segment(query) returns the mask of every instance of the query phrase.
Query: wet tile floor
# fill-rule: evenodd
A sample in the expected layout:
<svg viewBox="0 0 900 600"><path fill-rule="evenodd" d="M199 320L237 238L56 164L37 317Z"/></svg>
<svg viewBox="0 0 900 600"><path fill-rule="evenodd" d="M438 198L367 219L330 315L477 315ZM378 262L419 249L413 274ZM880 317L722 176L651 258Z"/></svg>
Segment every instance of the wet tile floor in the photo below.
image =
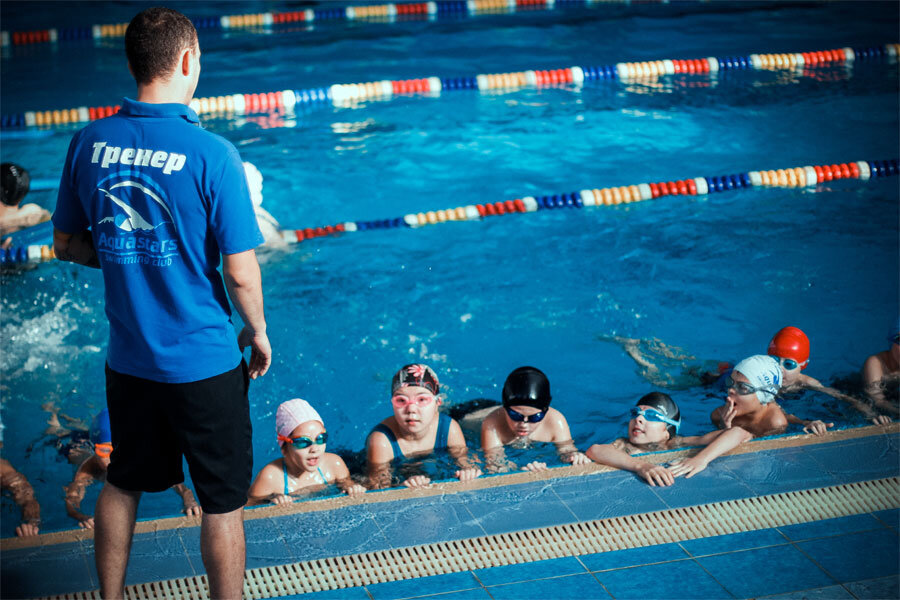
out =
<svg viewBox="0 0 900 600"><path fill-rule="evenodd" d="M335 510L247 520L247 568L275 565L638 513L900 475L900 435L892 434L724 457L690 480L679 479L671 488L650 488L630 473L616 472L554 479L437 496L349 506ZM570 557L294 596L298 598L354 598L380 600L411 598L516 598L900 598L900 565L898 527L900 512L892 510L778 528L598 554ZM91 540L3 552L0 593L3 598L35 597L97 588ZM202 574L196 527L136 535L127 577L127 585Z"/></svg>

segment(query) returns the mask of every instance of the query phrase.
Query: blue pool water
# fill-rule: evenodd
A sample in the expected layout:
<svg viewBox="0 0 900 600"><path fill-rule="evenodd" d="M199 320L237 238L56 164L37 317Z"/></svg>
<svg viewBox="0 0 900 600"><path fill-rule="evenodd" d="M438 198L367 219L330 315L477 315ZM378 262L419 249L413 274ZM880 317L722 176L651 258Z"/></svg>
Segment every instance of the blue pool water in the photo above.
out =
<svg viewBox="0 0 900 600"><path fill-rule="evenodd" d="M388 388L393 371L409 361L425 361L437 370L451 405L475 398L497 398L505 375L517 365L534 364L550 375L556 405L567 415L578 447L609 440L623 431L627 410L639 396L654 389L611 336L657 339L702 359L737 359L762 351L772 334L787 323L803 328L813 341L810 374L826 383L855 374L867 355L886 348L885 336L898 311L898 180L888 179L839 181L804 190L750 189L703 197L673 197L626 206L554 211L422 228L367 232L317 240L261 255L269 333L276 356L271 372L251 386L256 467L277 456L272 417L279 402L301 396L316 405L331 432L331 450L359 451L371 426L390 414ZM317 105L283 118L210 119L206 126L230 139L264 174L264 205L287 228L303 228L590 188L789 167L897 157L898 149L898 66L882 61L816 70L810 78L784 72L726 72L718 76L672 76L654 85L612 82L505 93L445 92L438 98L406 97L347 108ZM467 75L632 61L867 46L897 42L898 5L838 2L825 4L729 4L586 8L424 23L325 25L271 33L201 32L203 71L197 96L307 88L360 81ZM107 332L99 273L68 264L50 263L23 273L1 275L0 322L4 454L36 485L46 530L68 528L61 490L74 471L47 442L45 403L85 421L104 405L103 370ZM114 104L133 91L119 40L2 49L2 112ZM36 136L0 132L0 160L20 162L40 179L57 178L74 128ZM4 30L87 24L81 12L65 4L3 3ZM703 388L674 391L689 434L709 430L708 413L722 400ZM805 395L785 401L787 411L853 426L863 421L825 397ZM96 23L127 22L136 6L95 2L90 12ZM178 513L179 499L168 493L145 497L142 518ZM278 3L230 3L228 13L295 9ZM12 534L14 508L4 499L2 535ZM184 4L190 16L217 14L214 5ZM45 190L28 198L52 210L56 193ZM82 506L92 508L96 485Z"/></svg>

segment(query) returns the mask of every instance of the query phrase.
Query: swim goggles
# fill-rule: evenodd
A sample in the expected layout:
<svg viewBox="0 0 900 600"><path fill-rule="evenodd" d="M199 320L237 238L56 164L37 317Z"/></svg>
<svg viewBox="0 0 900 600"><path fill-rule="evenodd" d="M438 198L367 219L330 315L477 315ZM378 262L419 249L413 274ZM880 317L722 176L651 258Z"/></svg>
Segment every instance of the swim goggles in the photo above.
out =
<svg viewBox="0 0 900 600"><path fill-rule="evenodd" d="M327 432L322 432L313 440L307 436L303 436L295 438L291 438L280 435L277 436L278 441L291 444L293 445L294 449L303 449L309 447L314 444L318 445L322 445L326 444L328 437Z"/></svg>
<svg viewBox="0 0 900 600"><path fill-rule="evenodd" d="M631 417L636 418L639 416L643 417L646 421L661 422L675 427L677 433L680 427L681 421L677 421L668 417L661 412L653 408L642 409L638 407L631 408Z"/></svg>
<svg viewBox="0 0 900 600"><path fill-rule="evenodd" d="M798 368L806 365L809 361L807 360L801 363L793 359L789 358L785 358L776 356L772 356L772 358L776 359L779 363L785 370L792 371Z"/></svg>
<svg viewBox="0 0 900 600"><path fill-rule="evenodd" d="M94 446L94 450L96 455L102 458L106 458L110 456L113 450L113 447L111 443L96 443Z"/></svg>
<svg viewBox="0 0 900 600"><path fill-rule="evenodd" d="M434 400L436 396L429 394L422 394L418 395L413 398L402 394L392 396L391 401L394 406L401 408L411 404L415 404L420 407L425 406Z"/></svg>
<svg viewBox="0 0 900 600"><path fill-rule="evenodd" d="M897 334L889 338L889 341L893 344L900 344L900 334Z"/></svg>
<svg viewBox="0 0 900 600"><path fill-rule="evenodd" d="M546 415L546 410L527 416L508 407L504 407L510 419L517 422L536 423L542 421Z"/></svg>
<svg viewBox="0 0 900 600"><path fill-rule="evenodd" d="M739 395L750 395L757 392L763 392L771 394L774 396L776 394L772 390L764 388L756 388L744 382L738 382L729 376L725 381L726 389L734 388Z"/></svg>

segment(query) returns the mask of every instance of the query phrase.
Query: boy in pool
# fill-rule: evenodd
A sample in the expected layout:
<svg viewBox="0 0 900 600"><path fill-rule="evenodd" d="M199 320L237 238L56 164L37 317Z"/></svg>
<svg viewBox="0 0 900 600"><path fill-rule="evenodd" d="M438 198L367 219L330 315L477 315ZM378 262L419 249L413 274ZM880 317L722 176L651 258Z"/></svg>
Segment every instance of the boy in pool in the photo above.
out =
<svg viewBox="0 0 900 600"><path fill-rule="evenodd" d="M554 443L562 461L576 465L589 463L590 459L576 448L566 419L560 411L550 407L551 397L549 381L544 373L534 367L524 366L511 371L505 382L502 393L502 405L486 416L481 427L481 442L488 468L493 471L502 471L510 466L505 457L504 446L509 444L524 445L533 441ZM541 471L547 468L546 463L536 461L527 464L522 470Z"/></svg>
<svg viewBox="0 0 900 600"><path fill-rule="evenodd" d="M781 407L774 401L779 391L782 380L782 368L774 358L764 355L755 355L738 362L725 382L728 392L726 402L711 413L711 419L714 424L723 429L741 427L756 437L784 433L788 424L788 419Z"/></svg>
<svg viewBox="0 0 900 600"><path fill-rule="evenodd" d="M900 317L889 332L887 340L890 345L889 349L872 355L867 358L862 369L862 376L866 393L877 407L883 410L898 414L897 398L900 387Z"/></svg>
<svg viewBox="0 0 900 600"><path fill-rule="evenodd" d="M411 364L403 367L394 376L391 384L393 415L385 419L372 430L367 439L367 460L370 485L373 489L391 487L391 462L396 459L430 454L439 449L446 449L460 468L454 475L461 481L469 481L480 476L482 471L470 463L464 436L458 423L448 415L438 412L441 401L439 380L431 368L423 364ZM408 487L422 487L430 484L430 478L423 475L416 475L406 479L402 484Z"/></svg>
<svg viewBox="0 0 900 600"><path fill-rule="evenodd" d="M674 484L674 476L683 475L689 478L703 470L714 459L752 438L751 434L739 427L714 431L701 436L677 436L681 421L679 408L666 393L652 392L642 397L631 411L632 417L628 425L628 438L618 438L612 444L594 445L587 451L587 456L598 463L635 472L652 486L666 486ZM693 457L682 461L669 468L647 462L631 455L638 453L669 450L682 446L707 446Z"/></svg>
<svg viewBox="0 0 900 600"><path fill-rule="evenodd" d="M769 343L767 354L775 359L781 365L783 377L780 394L808 389L826 394L847 403L863 414L874 423L881 424L889 423L892 419L883 415L879 415L864 403L833 388L822 385L817 379L802 373L808 366L810 354L810 342L805 333L797 327L787 326L778 331ZM803 425L805 431L820 435L833 425L824 423L819 420L806 420L787 414L788 423Z"/></svg>
<svg viewBox="0 0 900 600"><path fill-rule="evenodd" d="M94 453L79 466L71 483L65 488L66 496L66 513L78 522L80 528L87 529L94 529L93 517L80 512L80 504L84 497L86 488L95 481L105 481L111 454L113 450L108 410L104 409L95 416L90 427L90 439L94 446ZM188 516L200 516L202 512L191 491L184 483L173 485L172 489L183 499L183 512Z"/></svg>
<svg viewBox="0 0 900 600"><path fill-rule="evenodd" d="M352 481L348 468L341 457L332 453L326 453L327 433L322 419L316 410L306 400L294 399L281 404L276 411L276 433L282 456L266 465L259 473L250 488L248 505L268 503L285 504L293 502L293 495L304 489L323 486L334 483L345 493L351 495L364 493L366 488Z"/></svg>

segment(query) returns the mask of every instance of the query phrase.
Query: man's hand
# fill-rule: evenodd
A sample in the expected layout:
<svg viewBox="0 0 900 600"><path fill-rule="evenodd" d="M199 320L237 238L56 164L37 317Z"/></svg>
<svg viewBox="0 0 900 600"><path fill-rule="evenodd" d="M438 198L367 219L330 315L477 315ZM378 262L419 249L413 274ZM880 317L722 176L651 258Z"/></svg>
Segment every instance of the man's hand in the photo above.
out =
<svg viewBox="0 0 900 600"><path fill-rule="evenodd" d="M271 347L266 333L258 333L253 331L249 326L245 326L240 333L238 337L238 343L242 352L247 346L251 346L251 354L249 364L249 378L254 379L265 374L268 370L271 364L272 354Z"/></svg>

